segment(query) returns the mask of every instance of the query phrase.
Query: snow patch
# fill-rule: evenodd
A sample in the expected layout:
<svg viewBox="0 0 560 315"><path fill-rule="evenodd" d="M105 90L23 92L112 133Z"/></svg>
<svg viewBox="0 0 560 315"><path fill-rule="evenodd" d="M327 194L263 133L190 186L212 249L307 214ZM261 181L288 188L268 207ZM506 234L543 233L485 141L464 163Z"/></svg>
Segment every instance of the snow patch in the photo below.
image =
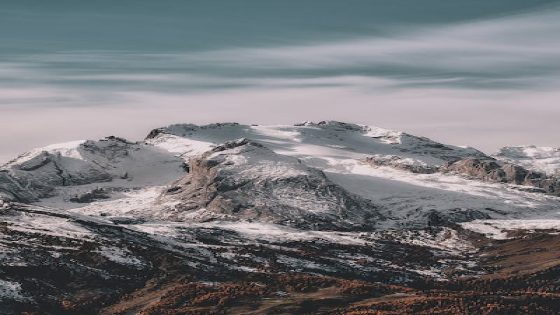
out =
<svg viewBox="0 0 560 315"><path fill-rule="evenodd" d="M96 252L100 254L109 260L118 264L132 266L137 268L141 268L145 266L145 263L136 257L130 252L122 248L111 246L104 246L99 248Z"/></svg>
<svg viewBox="0 0 560 315"><path fill-rule="evenodd" d="M22 292L22 288L20 283L0 279L0 301L5 300L9 300L24 301L29 299L25 297Z"/></svg>
<svg viewBox="0 0 560 315"><path fill-rule="evenodd" d="M67 219L39 214L30 214L21 212L18 216L5 216L1 219L9 224L6 227L10 230L26 233L32 233L60 237L76 239L92 238L96 235L89 230Z"/></svg>
<svg viewBox="0 0 560 315"><path fill-rule="evenodd" d="M560 220L556 219L530 219L526 220L476 220L469 222L462 223L461 226L468 230L482 234L490 238L501 240L510 238L508 232L519 230L524 230L528 232L535 232L547 230L556 230L560 233Z"/></svg>
<svg viewBox="0 0 560 315"><path fill-rule="evenodd" d="M15 159L5 164L3 167L6 167L22 163L30 160L39 155L43 152L47 152L65 157L82 160L83 158L78 149L80 145L87 140L77 140L75 141L66 142L62 143L54 144L39 148L34 149L23 154L19 156Z"/></svg>

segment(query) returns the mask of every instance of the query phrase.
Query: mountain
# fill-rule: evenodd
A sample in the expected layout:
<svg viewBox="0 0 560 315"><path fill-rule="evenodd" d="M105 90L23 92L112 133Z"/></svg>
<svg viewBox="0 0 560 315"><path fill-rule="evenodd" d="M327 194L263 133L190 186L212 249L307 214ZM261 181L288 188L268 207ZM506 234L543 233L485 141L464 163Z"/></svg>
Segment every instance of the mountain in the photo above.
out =
<svg viewBox="0 0 560 315"><path fill-rule="evenodd" d="M21 155L0 168L0 314L276 314L313 313L327 314L464 313L475 312L509 314L514 312L552 314L559 313L560 230L560 202L554 150L505 148L493 157L473 148L442 144L426 138L380 128L332 121L306 122L290 126L265 126L224 123L206 125L178 124L152 130L142 142L132 142L114 136L96 141L78 141L44 147Z"/></svg>

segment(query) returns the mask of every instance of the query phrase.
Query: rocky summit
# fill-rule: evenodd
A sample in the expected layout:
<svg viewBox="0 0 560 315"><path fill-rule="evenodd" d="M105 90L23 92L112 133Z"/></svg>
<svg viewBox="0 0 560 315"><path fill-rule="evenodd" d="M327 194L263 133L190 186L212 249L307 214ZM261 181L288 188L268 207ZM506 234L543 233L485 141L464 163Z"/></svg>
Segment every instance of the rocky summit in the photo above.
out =
<svg viewBox="0 0 560 315"><path fill-rule="evenodd" d="M508 147L491 156L473 148L442 144L426 138L370 126L331 121L276 126L243 125L232 122L206 125L178 124L151 130L144 141L133 142L117 137L56 144L26 152L0 167L0 314L460 314L556 314L560 312L560 189L558 148Z"/></svg>

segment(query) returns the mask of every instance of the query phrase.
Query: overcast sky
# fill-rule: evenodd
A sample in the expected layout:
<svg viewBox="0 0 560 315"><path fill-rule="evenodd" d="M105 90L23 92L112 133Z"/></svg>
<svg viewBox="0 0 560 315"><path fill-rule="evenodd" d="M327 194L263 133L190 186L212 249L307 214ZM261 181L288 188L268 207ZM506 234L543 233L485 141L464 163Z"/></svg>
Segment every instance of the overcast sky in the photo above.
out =
<svg viewBox="0 0 560 315"><path fill-rule="evenodd" d="M20 0L0 2L0 163L30 148L57 142L117 135L139 141L153 128L177 122L204 123L226 121L262 124L292 124L300 121L333 119L379 126L408 132L459 145L470 145L491 153L501 146L531 144L560 147L560 1L528 0L363 0L202 1L164 0L102 0L94 1L52 0Z"/></svg>

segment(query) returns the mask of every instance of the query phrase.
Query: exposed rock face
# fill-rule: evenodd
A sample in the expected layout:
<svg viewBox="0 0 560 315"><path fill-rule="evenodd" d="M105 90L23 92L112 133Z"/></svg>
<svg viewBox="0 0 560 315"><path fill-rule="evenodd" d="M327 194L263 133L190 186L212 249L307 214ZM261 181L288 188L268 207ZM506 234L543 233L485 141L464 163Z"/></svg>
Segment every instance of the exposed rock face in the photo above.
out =
<svg viewBox="0 0 560 315"><path fill-rule="evenodd" d="M0 199L16 201L29 202L37 199L36 197L25 188L20 185L17 180L10 176L10 174L5 170L0 170Z"/></svg>
<svg viewBox="0 0 560 315"><path fill-rule="evenodd" d="M448 171L463 174L478 179L486 181L491 181L536 187L547 193L554 194L560 194L560 182L558 178L548 176L544 173L528 170L520 166L508 163L500 163L495 160L483 160L475 158L467 158L450 163L442 168L443 171Z"/></svg>
<svg viewBox="0 0 560 315"><path fill-rule="evenodd" d="M148 134L145 139L147 140L156 138L162 134L172 134L177 135L186 136L195 132L200 131L218 130L222 128L226 128L242 126L237 123L227 123L215 123L201 126L193 124L179 124L171 125L167 127L158 128L151 130Z"/></svg>
<svg viewBox="0 0 560 315"><path fill-rule="evenodd" d="M483 160L475 158L465 158L448 164L443 170L454 172L487 181L507 182L521 183L514 182L513 179L519 175L515 173L515 169L510 169L509 176L508 177L500 164L493 160Z"/></svg>
<svg viewBox="0 0 560 315"><path fill-rule="evenodd" d="M527 179L527 183L532 186L540 188L544 190L545 192L556 195L560 195L560 179L556 177L549 177L545 178L537 178L535 179L531 178Z"/></svg>
<svg viewBox="0 0 560 315"><path fill-rule="evenodd" d="M294 158L279 155L257 143L244 139L240 139L219 146L199 157L191 160L192 172L176 183L161 196L161 202L173 200L180 202L175 209L182 215L192 213L197 221L203 221L215 219L238 220L257 220L299 227L304 226L314 229L372 229L379 217L373 204L362 198L349 193L326 178L322 171L304 165Z"/></svg>
<svg viewBox="0 0 560 315"><path fill-rule="evenodd" d="M23 202L30 202L50 195L57 186L66 186L81 185L90 183L110 181L112 177L110 174L95 166L85 161L46 152L41 152L40 154L20 164L13 165L13 166L0 172L0 193L4 192L10 199Z"/></svg>
<svg viewBox="0 0 560 315"><path fill-rule="evenodd" d="M424 174L431 174L435 173L439 171L439 167L426 164L412 159L408 159L393 155L376 155L365 158L365 162L373 166L386 166L394 168L408 171L413 173Z"/></svg>
<svg viewBox="0 0 560 315"><path fill-rule="evenodd" d="M326 127L330 128L334 130L357 131L359 132L366 131L368 127L355 124L336 121L321 121L317 123L308 121L305 122L296 124L293 126L307 126L322 127Z"/></svg>
<svg viewBox="0 0 560 315"><path fill-rule="evenodd" d="M485 159L489 158L486 154L473 148L467 147L461 147L439 143L428 138L413 135L406 133L402 133L400 137L400 147L402 147L401 151L411 153L418 155L431 156L431 157L440 159L447 162L452 162L457 161L466 157L473 157L481 159Z"/></svg>
<svg viewBox="0 0 560 315"><path fill-rule="evenodd" d="M97 200L108 199L110 198L109 194L104 189L98 188L97 189L93 189L93 190L76 196L69 199L69 201L79 203L89 203Z"/></svg>
<svg viewBox="0 0 560 315"><path fill-rule="evenodd" d="M489 219L490 217L487 213L477 210L469 209L456 208L452 209L449 209L445 211L440 211L432 210L426 214L426 218L427 226L431 227L442 226L456 226L456 224L462 222L466 222L474 220Z"/></svg>

